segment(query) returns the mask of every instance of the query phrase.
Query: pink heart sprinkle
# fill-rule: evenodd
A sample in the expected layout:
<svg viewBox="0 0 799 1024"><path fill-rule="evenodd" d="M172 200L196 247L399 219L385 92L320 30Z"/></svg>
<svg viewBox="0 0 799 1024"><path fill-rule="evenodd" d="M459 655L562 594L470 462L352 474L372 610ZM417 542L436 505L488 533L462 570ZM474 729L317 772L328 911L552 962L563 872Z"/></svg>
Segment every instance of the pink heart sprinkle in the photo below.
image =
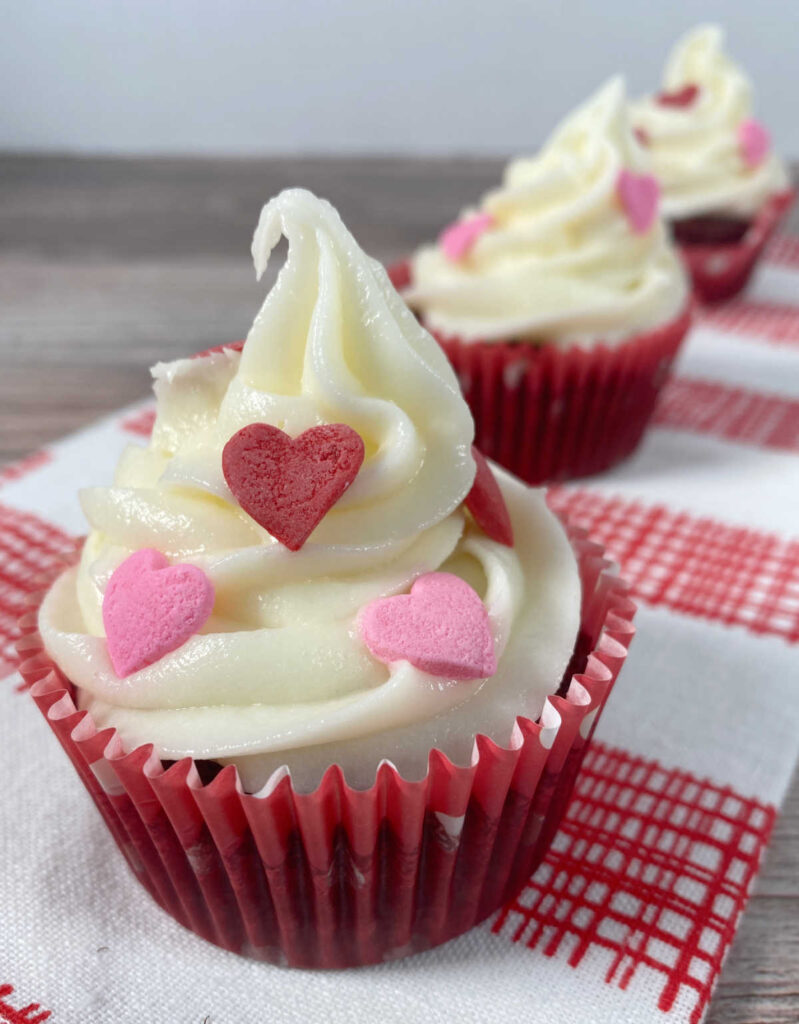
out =
<svg viewBox="0 0 799 1024"><path fill-rule="evenodd" d="M482 213L456 222L444 229L439 238L439 243L447 258L453 261L457 261L467 254L479 237L494 225L494 219L490 214Z"/></svg>
<svg viewBox="0 0 799 1024"><path fill-rule="evenodd" d="M399 660L406 660L419 669L436 676L465 680L490 677L496 672L497 666L493 639L485 606L476 592L462 579L450 573L435 572L420 576L414 583L409 594L374 600L362 609L359 621L362 637L368 649L378 660L388 663Z"/></svg>
<svg viewBox="0 0 799 1024"><path fill-rule="evenodd" d="M767 129L756 119L746 119L738 126L738 138L741 155L744 162L748 167L753 168L759 165L765 158L770 150L771 142L770 135Z"/></svg>
<svg viewBox="0 0 799 1024"><path fill-rule="evenodd" d="M113 573L104 596L102 612L109 655L116 674L123 678L153 663L179 647L203 626L211 612L214 601L214 591L212 583L201 569L189 564L170 566L166 557L155 549L142 549L127 558Z"/></svg>
<svg viewBox="0 0 799 1024"><path fill-rule="evenodd" d="M637 234L644 234L652 227L656 219L658 210L660 191L657 179L652 174L638 174L624 168L619 174L616 187L617 193L632 231Z"/></svg>

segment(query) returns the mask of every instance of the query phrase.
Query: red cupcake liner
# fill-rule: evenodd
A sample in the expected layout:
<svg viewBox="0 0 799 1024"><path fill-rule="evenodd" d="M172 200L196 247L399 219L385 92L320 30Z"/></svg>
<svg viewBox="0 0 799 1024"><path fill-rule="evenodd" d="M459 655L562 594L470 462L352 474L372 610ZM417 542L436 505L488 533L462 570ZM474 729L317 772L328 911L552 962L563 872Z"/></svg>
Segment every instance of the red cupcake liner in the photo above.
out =
<svg viewBox="0 0 799 1024"><path fill-rule="evenodd" d="M795 190L787 190L775 194L763 205L740 241L732 243L703 243L679 244L679 249L691 275L696 296L705 303L714 303L732 298L745 287L770 237L792 206L797 194Z"/></svg>
<svg viewBox="0 0 799 1024"><path fill-rule="evenodd" d="M653 413L659 393L692 320L690 304L678 317L662 326L613 346L600 343L587 349L577 346L534 345L522 342L466 342L431 330L452 364L475 423L475 443L485 454L531 485L597 474L630 455L639 443ZM411 271L408 261L391 266L387 272L398 291L409 287Z"/></svg>
<svg viewBox="0 0 799 1024"><path fill-rule="evenodd" d="M114 729L98 730L89 713L76 710L75 688L45 653L37 627L38 608L45 590L37 592L21 622L21 674L35 701L75 767L136 877L163 909L195 934L228 950L270 962L300 967L333 968L377 963L433 947L471 928L517 894L543 857L562 816L593 729L625 659L633 631L634 606L603 553L579 528L568 528L583 584L581 628L572 662L558 694L548 699L539 722L517 717L510 744L505 748L478 734L469 766L454 765L441 751L431 750L426 778L407 782L389 762L380 764L373 787L362 792L348 786L338 766L330 767L313 793L295 793L288 773L279 771L258 795L245 793L232 765L204 786L190 757L165 768L148 744L127 752Z"/></svg>

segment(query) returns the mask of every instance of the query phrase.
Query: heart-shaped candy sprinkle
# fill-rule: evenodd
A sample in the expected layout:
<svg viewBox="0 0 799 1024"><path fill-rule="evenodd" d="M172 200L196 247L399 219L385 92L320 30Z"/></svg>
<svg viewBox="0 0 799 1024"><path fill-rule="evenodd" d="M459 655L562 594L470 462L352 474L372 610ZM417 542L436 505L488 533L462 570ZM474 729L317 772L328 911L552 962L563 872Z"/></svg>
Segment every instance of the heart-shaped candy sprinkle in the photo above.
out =
<svg viewBox="0 0 799 1024"><path fill-rule="evenodd" d="M364 444L357 432L345 424L327 424L311 428L293 439L278 428L268 424L256 423L240 429L223 448L222 467L227 484L244 511L279 541L293 551L299 550L328 511L340 498L356 477L364 458Z"/></svg>
<svg viewBox="0 0 799 1024"><path fill-rule="evenodd" d="M490 677L496 672L497 664L487 611L479 596L464 580L450 573L435 572L420 576L414 583L409 594L377 599L362 609L359 619L361 634L368 649L378 660L388 663L399 660L406 660L419 669L433 675L461 680Z"/></svg>
<svg viewBox="0 0 799 1024"><path fill-rule="evenodd" d="M756 167L763 162L770 149L771 141L769 132L757 119L746 119L738 126L738 137L740 152L744 163L750 168Z"/></svg>
<svg viewBox="0 0 799 1024"><path fill-rule="evenodd" d="M699 87L695 84L689 83L679 89L672 91L663 91L656 95L656 99L657 103L662 106L681 108L685 108L689 107L694 103L700 92Z"/></svg>
<svg viewBox="0 0 799 1024"><path fill-rule="evenodd" d="M214 601L214 591L212 583L201 569L188 563L170 566L166 556L154 549L142 549L127 558L112 574L104 596L102 611L109 655L116 675L123 678L151 664L178 648L201 629L211 613Z"/></svg>
<svg viewBox="0 0 799 1024"><path fill-rule="evenodd" d="M513 530L507 507L500 488L486 459L478 449L473 446L472 452L477 468L473 486L465 500L466 505L478 525L489 538L507 546L513 547Z"/></svg>
<svg viewBox="0 0 799 1024"><path fill-rule="evenodd" d="M439 243L446 257L452 261L458 261L466 255L481 235L491 228L494 223L494 219L490 214L481 213L456 222L444 229L439 238Z"/></svg>
<svg viewBox="0 0 799 1024"><path fill-rule="evenodd" d="M653 225L657 216L660 192L659 185L656 178L650 174L638 174L624 168L619 174L616 187L618 196L632 231L637 234L645 234Z"/></svg>

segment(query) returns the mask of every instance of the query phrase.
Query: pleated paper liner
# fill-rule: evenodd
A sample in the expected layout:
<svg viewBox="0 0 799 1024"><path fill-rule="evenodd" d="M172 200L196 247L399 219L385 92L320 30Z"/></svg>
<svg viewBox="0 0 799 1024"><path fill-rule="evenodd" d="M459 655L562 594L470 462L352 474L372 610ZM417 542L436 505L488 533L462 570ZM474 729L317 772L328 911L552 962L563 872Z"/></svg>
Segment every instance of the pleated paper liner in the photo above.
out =
<svg viewBox="0 0 799 1024"><path fill-rule="evenodd" d="M165 769L149 744L127 752L113 729L98 730L88 713L76 710L74 687L48 658L37 630L37 612L44 590L31 597L31 607L21 621L20 668L24 683L78 772L136 877L164 910L196 934L228 950L262 960L291 966L335 968L376 963L435 947L472 927L517 894L544 855L561 819L588 742L626 656L635 608L600 548L576 528L568 528L583 586L581 629L575 654L558 694L548 699L539 722L518 718L507 748L478 735L470 765L458 766L437 749L430 753L427 777L414 783L403 779L390 762L380 764L373 787L361 792L348 786L338 766L330 767L314 793L295 793L288 772L278 771L258 794L245 794L231 765L205 786L189 757Z"/></svg>
<svg viewBox="0 0 799 1024"><path fill-rule="evenodd" d="M526 342L467 342L432 331L454 368L475 422L475 442L482 452L531 485L576 478L602 472L631 454L639 443L653 413L658 396L691 322L690 306L680 316L665 325L615 345L598 344L587 349L577 346L534 345ZM389 267L389 277L400 292L410 284L410 265L406 262Z"/></svg>
<svg viewBox="0 0 799 1024"><path fill-rule="evenodd" d="M705 303L713 303L730 299L742 291L749 280L768 241L795 201L796 193L793 189L775 194L766 202L751 223L740 241L725 243L716 242L680 244L679 248L691 275L696 296Z"/></svg>

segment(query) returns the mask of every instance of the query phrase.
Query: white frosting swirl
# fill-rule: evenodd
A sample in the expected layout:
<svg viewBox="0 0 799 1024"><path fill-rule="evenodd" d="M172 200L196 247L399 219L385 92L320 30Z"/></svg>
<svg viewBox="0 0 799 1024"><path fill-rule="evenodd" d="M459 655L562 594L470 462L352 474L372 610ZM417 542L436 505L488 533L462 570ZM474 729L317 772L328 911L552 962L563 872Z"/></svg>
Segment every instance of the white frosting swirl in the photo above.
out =
<svg viewBox="0 0 799 1024"><path fill-rule="evenodd" d="M671 219L681 219L709 213L748 217L757 211L771 194L787 187L788 179L785 169L775 154L771 153L757 166L750 168L742 157L738 133L741 123L752 116L752 89L748 76L723 52L724 36L719 26L698 26L677 43L667 62L663 80L663 92L674 93L693 84L700 90L689 106L664 105L653 95L631 104L631 117L634 124L645 132L654 168L662 186L664 215Z"/></svg>
<svg viewBox="0 0 799 1024"><path fill-rule="evenodd" d="M404 297L430 328L469 341L527 340L558 344L618 341L677 316L688 295L683 272L659 217L647 233L633 232L617 197L617 182L622 169L646 174L649 160L630 130L623 79L613 78L557 128L538 157L517 160L507 167L502 188L486 195L478 208L495 220L461 260L450 260L440 246L423 247L412 258L412 282Z"/></svg>
<svg viewBox="0 0 799 1024"><path fill-rule="evenodd" d="M237 764L248 789L258 788L279 764L289 763L298 786L312 786L332 759L367 785L381 757L390 757L408 772L423 774L429 747L447 741L456 754L483 726L509 734L514 714L539 714L545 696L557 686L570 656L579 615L579 581L568 543L539 495L503 477L518 540L512 550L486 538L460 508L476 473L470 449L474 425L443 353L392 289L382 268L359 249L331 206L300 189L284 192L264 207L252 247L259 276L282 232L289 239L289 257L254 323L241 354L227 350L154 368L158 413L149 446L129 448L121 459L112 488L83 491L82 503L92 528L79 566L60 577L42 604L39 624L47 651L80 689L80 700L99 724L115 726L128 746L151 741L163 758L189 755ZM250 519L230 494L221 471L221 451L234 432L252 422L271 422L293 436L318 423L345 422L357 430L365 441L366 459L355 481L298 552L290 552ZM405 661L386 665L371 657L361 640L356 623L359 609L375 598L408 591L419 574L440 569L457 573L473 585L486 603L500 666L491 680L457 681L428 676ZM204 570L215 587L214 611L201 632L157 662L123 679L116 676L109 660L102 622L102 597L113 569L135 550L154 546L173 562L188 561Z"/></svg>

